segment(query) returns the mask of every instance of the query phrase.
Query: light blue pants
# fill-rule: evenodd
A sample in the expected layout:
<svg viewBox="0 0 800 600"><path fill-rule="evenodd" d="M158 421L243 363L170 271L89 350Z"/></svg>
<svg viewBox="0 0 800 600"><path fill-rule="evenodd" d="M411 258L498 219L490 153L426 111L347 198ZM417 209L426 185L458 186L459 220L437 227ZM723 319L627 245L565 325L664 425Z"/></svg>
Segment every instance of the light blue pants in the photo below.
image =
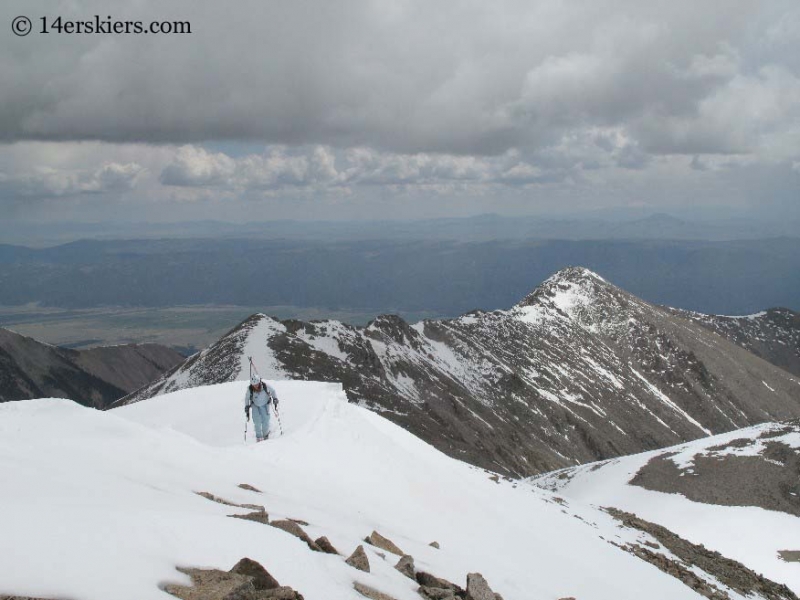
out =
<svg viewBox="0 0 800 600"><path fill-rule="evenodd" d="M260 439L266 438L269 432L270 420L269 404L262 406L252 405L252 415L256 433L256 437Z"/></svg>

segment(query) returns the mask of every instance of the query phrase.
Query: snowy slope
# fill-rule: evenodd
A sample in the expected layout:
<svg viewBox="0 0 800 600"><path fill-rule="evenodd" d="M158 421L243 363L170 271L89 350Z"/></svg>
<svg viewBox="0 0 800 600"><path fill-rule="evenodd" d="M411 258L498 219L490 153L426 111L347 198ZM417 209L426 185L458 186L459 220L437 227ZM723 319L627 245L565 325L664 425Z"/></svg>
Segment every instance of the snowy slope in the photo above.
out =
<svg viewBox="0 0 800 600"><path fill-rule="evenodd" d="M741 562L769 578L786 584L796 592L800 592L800 564L781 559L780 552L800 550L800 420L784 424L765 424L657 451L566 469L534 478L529 482L534 486L552 491L572 502L618 508L664 526L682 537Z"/></svg>
<svg viewBox="0 0 800 600"><path fill-rule="evenodd" d="M570 268L553 275L513 308L489 312L476 311L453 320L425 321L412 325L395 316L382 315L365 327L353 327L334 321L278 321L264 315L254 315L217 342L168 375L123 400L127 404L179 389L248 378L247 355L267 377L342 382L349 399L377 411L453 457L514 476L525 476L566 466L657 448L766 421L776 421L800 416L800 382L797 377L768 363L691 320L645 302L611 284L586 269Z"/></svg>
<svg viewBox="0 0 800 600"><path fill-rule="evenodd" d="M264 504L272 519L286 517L305 519L312 539L323 534L346 556L375 528L416 558L417 567L462 584L468 572L479 571L506 600L575 597L582 600L640 598L644 589L648 598L674 600L700 598L695 592L661 571L612 545L635 541L640 535L619 529L610 516L590 508L562 508L550 492L491 478L489 473L447 457L380 416L347 402L338 385L277 381L286 434L260 444L242 444L241 383L230 383L186 390L113 411L98 412L64 400L46 399L0 405L0 480L4 483L0 519L0 594L97 600L140 600L169 598L158 586L167 582L189 582L174 566L213 567L227 570L244 555L262 563L282 584L294 587L309 600L358 599L352 581L360 581L402 600L419 599L415 583L392 568L397 558L388 553L385 560L367 545L372 574L361 573L345 564L344 557L315 553L294 537L267 525L225 517L248 511L208 501L193 492L206 491L234 502ZM236 487L242 482L258 487L262 494ZM438 551L427 544L434 539L442 545Z"/></svg>

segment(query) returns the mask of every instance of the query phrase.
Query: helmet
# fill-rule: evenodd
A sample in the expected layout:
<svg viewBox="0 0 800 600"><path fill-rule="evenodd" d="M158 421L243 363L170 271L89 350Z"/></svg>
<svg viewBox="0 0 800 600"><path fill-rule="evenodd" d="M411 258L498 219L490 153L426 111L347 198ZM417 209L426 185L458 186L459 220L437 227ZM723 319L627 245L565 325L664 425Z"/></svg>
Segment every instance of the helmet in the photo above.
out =
<svg viewBox="0 0 800 600"><path fill-rule="evenodd" d="M261 381L261 378L257 375L253 375L250 380L251 385L255 386L260 385Z"/></svg>

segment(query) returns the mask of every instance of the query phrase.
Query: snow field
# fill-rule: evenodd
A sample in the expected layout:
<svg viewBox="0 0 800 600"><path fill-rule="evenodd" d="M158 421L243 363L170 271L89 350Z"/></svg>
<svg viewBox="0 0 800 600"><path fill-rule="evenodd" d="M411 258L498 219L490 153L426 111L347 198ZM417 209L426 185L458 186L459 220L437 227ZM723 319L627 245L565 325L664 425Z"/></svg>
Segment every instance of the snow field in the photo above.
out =
<svg viewBox="0 0 800 600"><path fill-rule="evenodd" d="M650 598L698 598L694 592L669 576L600 539L631 541L633 534L620 531L609 516L584 506L582 521L553 501L551 493L506 481L492 482L488 473L449 458L378 415L347 402L338 384L276 381L285 434L260 444L242 443L244 382L235 382L176 392L109 412L99 412L62 400L46 399L0 405L0 478L4 486L0 514L0 593L88 600L170 598L157 587L165 582L188 582L175 565L227 569L245 555L262 563L282 584L293 586L309 600L361 599L351 586L357 580L402 600L419 600L416 584L393 569L398 557L387 554L385 561L365 544L372 568L371 575L351 569L343 560L375 528L416 558L416 566L463 585L468 572L479 571L506 600L575 596L582 600L636 598L646 589ZM214 503L194 494L203 490L234 502L263 504L272 518L303 518L312 539L325 534L344 556L315 553L287 533L264 525L225 517L245 510ZM264 491L263 495L237 488L243 482ZM427 546L433 539L441 543L441 551Z"/></svg>

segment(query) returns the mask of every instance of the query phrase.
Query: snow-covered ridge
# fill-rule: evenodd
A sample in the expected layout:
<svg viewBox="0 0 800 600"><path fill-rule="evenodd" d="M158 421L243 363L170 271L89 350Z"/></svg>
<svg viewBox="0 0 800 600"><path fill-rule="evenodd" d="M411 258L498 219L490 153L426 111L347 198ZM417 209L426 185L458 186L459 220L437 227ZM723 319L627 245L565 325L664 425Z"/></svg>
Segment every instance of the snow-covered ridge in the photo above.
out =
<svg viewBox="0 0 800 600"><path fill-rule="evenodd" d="M671 600L699 598L690 588L620 549L617 545L653 542L638 532L623 529L606 513L579 503L566 507L553 494L508 481L445 456L381 416L347 402L340 387L331 383L277 382L284 433L259 444L243 444L242 382L188 389L108 412L93 411L63 400L40 400L0 405L0 477L4 486L0 525L0 594L49 598L142 600L170 598L158 588L165 583L190 583L175 566L227 569L245 555L263 564L278 581L301 592L307 600L357 600L356 580L400 600L419 600L418 585L394 569L397 557L363 543L363 537L376 529L414 557L416 568L462 584L468 572L480 571L505 600L575 597L587 600L637 599L645 588L649 598ZM340 552L340 556L317 553L284 531L264 524L227 517L249 511L210 501L196 494L202 491L235 503L264 505L270 519L301 518L311 539L325 535ZM364 545L372 571L367 574L349 567L344 560L360 543ZM241 488L240 483L256 487L260 493ZM436 539L441 549L428 545Z"/></svg>
<svg viewBox="0 0 800 600"><path fill-rule="evenodd" d="M557 493L569 501L617 508L665 526L679 535L746 564L771 579L785 583L797 593L800 589L800 572L795 565L781 558L781 552L800 547L800 482L797 478L797 470L800 466L800 420L784 423L767 423L663 449L565 469L530 479L530 485Z"/></svg>
<svg viewBox="0 0 800 600"><path fill-rule="evenodd" d="M350 400L380 412L452 456L510 475L524 476L570 465L672 444L765 421L800 417L800 385L794 377L756 358L692 320L640 300L587 269L572 267L552 276L509 310L474 311L454 320L429 320L411 325L395 315L381 315L364 328L332 321L302 322L255 315L173 373L124 400L131 403L171 391L197 385L247 379L250 355L263 375L275 379L305 379L341 382Z"/></svg>

